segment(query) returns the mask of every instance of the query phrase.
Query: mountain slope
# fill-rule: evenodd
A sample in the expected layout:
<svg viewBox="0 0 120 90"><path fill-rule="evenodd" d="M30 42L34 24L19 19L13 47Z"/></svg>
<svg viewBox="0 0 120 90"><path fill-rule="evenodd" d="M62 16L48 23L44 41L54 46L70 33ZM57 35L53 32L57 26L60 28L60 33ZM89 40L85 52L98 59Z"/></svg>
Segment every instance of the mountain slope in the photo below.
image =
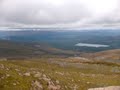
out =
<svg viewBox="0 0 120 90"><path fill-rule="evenodd" d="M78 65L81 67L77 68L75 63L75 67L68 65L70 66L64 65L64 62L60 62L65 66L62 66L58 64L51 63L49 60L49 58L38 58L40 59L18 60L8 60L4 61L0 60L0 89L3 90L44 90L88 90L89 88L100 87L116 85L119 86L120 84L120 67L116 66L115 67L111 66L100 65L82 64ZM60 60L57 58L53 58L51 59ZM117 72L116 73L116 68L119 71Z"/></svg>
<svg viewBox="0 0 120 90"><path fill-rule="evenodd" d="M84 55L87 57L97 59L105 59L116 60L120 60L120 49L112 49L114 50L110 50L98 52L94 53L89 53L88 55Z"/></svg>

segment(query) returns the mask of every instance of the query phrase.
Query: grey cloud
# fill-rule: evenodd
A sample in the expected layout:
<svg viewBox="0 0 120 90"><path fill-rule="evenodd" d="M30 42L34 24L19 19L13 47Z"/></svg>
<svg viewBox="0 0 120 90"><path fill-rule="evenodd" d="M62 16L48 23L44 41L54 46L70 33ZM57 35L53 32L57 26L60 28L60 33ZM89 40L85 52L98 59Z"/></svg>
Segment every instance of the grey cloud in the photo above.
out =
<svg viewBox="0 0 120 90"><path fill-rule="evenodd" d="M50 5L41 0L37 3L33 3L29 0L13 0L13 4L11 0L4 0L4 2L0 6L2 10L0 10L1 18L2 18L6 21L13 23L30 24L44 25L49 24L57 24L75 22L80 20L84 18L89 15L89 12L85 12L88 10L84 8L85 7L81 5L76 3L71 2L67 3L66 4L59 7L53 6L55 5ZM38 0L34 0L36 1Z"/></svg>
<svg viewBox="0 0 120 90"><path fill-rule="evenodd" d="M52 26L56 25L66 27L84 27L95 26L103 24L110 25L112 24L113 25L120 22L120 16L119 10L120 12L120 7L117 7L116 11L109 13L112 15L107 14L102 17L97 17L94 18L88 8L87 8L78 0L64 0L64 3L60 5L55 5L50 3L50 0L0 0L0 26L7 27L22 26L35 26L33 25L42 26Z"/></svg>

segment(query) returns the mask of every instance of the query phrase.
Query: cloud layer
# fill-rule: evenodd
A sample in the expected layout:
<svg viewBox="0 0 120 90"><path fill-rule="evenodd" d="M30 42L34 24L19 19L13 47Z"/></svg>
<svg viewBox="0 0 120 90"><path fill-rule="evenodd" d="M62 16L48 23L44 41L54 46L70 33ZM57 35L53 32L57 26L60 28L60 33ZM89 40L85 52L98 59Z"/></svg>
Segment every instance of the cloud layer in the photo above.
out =
<svg viewBox="0 0 120 90"><path fill-rule="evenodd" d="M93 27L97 28L102 27L111 27L109 28L115 27L119 28L120 24L120 4L119 0L0 0L0 27L58 27L77 28L86 28Z"/></svg>

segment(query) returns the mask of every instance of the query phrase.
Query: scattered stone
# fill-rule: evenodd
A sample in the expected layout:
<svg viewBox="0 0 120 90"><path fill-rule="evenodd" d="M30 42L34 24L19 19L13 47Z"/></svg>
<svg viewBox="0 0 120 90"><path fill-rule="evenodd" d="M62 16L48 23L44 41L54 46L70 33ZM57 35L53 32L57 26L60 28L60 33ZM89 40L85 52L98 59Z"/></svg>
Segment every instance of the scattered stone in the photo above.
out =
<svg viewBox="0 0 120 90"><path fill-rule="evenodd" d="M72 78L72 83L74 81Z"/></svg>
<svg viewBox="0 0 120 90"><path fill-rule="evenodd" d="M36 70L36 68L30 68L30 70Z"/></svg>
<svg viewBox="0 0 120 90"><path fill-rule="evenodd" d="M49 81L48 84L48 90L60 90L61 86L60 85L56 85L51 81Z"/></svg>
<svg viewBox="0 0 120 90"><path fill-rule="evenodd" d="M39 72L38 72L33 76L37 78L38 78L42 76L43 75Z"/></svg>
<svg viewBox="0 0 120 90"><path fill-rule="evenodd" d="M90 82L87 82L87 84L90 84Z"/></svg>
<svg viewBox="0 0 120 90"><path fill-rule="evenodd" d="M0 68L3 69L5 68L3 64L0 64Z"/></svg>
<svg viewBox="0 0 120 90"><path fill-rule="evenodd" d="M7 74L6 73L6 77L9 77L11 75Z"/></svg>
<svg viewBox="0 0 120 90"><path fill-rule="evenodd" d="M66 86L65 84L65 88L69 88Z"/></svg>
<svg viewBox="0 0 120 90"><path fill-rule="evenodd" d="M56 84L59 84L59 82L60 81L56 80Z"/></svg>
<svg viewBox="0 0 120 90"><path fill-rule="evenodd" d="M30 76L31 75L30 72L26 72L25 74L24 72L24 76Z"/></svg>
<svg viewBox="0 0 120 90"><path fill-rule="evenodd" d="M6 77L2 76L1 79L4 79Z"/></svg>
<svg viewBox="0 0 120 90"><path fill-rule="evenodd" d="M9 71L9 68L6 68L7 71Z"/></svg>
<svg viewBox="0 0 120 90"><path fill-rule="evenodd" d="M21 73L18 73L18 75L23 76Z"/></svg>
<svg viewBox="0 0 120 90"><path fill-rule="evenodd" d="M33 81L32 84L32 86L31 90L43 90L43 87L40 82L36 81Z"/></svg>
<svg viewBox="0 0 120 90"><path fill-rule="evenodd" d="M48 83L52 80L49 78L44 74L43 74L42 79L47 82L48 82Z"/></svg>
<svg viewBox="0 0 120 90"><path fill-rule="evenodd" d="M55 72L55 73L63 76L64 74L65 73L59 72Z"/></svg>
<svg viewBox="0 0 120 90"><path fill-rule="evenodd" d="M44 73L43 76L43 78L46 78L47 77Z"/></svg>
<svg viewBox="0 0 120 90"><path fill-rule="evenodd" d="M37 74L35 73L37 72L32 70L32 73L35 74Z"/></svg>
<svg viewBox="0 0 120 90"><path fill-rule="evenodd" d="M15 71L19 72L20 70L19 69L15 69Z"/></svg>
<svg viewBox="0 0 120 90"><path fill-rule="evenodd" d="M13 83L14 86L18 84L14 83Z"/></svg>
<svg viewBox="0 0 120 90"><path fill-rule="evenodd" d="M42 79L47 82L49 83L51 79L46 77L43 77Z"/></svg>
<svg viewBox="0 0 120 90"><path fill-rule="evenodd" d="M56 85L49 85L48 88L48 90L60 90L61 86L59 85L54 86Z"/></svg>
<svg viewBox="0 0 120 90"><path fill-rule="evenodd" d="M78 86L76 84L73 88L73 90L77 90L78 88Z"/></svg>

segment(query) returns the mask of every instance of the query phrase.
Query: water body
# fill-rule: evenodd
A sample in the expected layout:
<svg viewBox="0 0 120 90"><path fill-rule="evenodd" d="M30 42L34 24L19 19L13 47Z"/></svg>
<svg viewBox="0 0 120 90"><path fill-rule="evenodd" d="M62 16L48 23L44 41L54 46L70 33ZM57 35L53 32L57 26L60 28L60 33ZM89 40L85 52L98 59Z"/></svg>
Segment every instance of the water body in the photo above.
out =
<svg viewBox="0 0 120 90"><path fill-rule="evenodd" d="M109 47L109 45L104 45L98 44L94 44L82 43L77 43L79 44L75 44L75 46L82 47L93 47L97 48L104 47Z"/></svg>

